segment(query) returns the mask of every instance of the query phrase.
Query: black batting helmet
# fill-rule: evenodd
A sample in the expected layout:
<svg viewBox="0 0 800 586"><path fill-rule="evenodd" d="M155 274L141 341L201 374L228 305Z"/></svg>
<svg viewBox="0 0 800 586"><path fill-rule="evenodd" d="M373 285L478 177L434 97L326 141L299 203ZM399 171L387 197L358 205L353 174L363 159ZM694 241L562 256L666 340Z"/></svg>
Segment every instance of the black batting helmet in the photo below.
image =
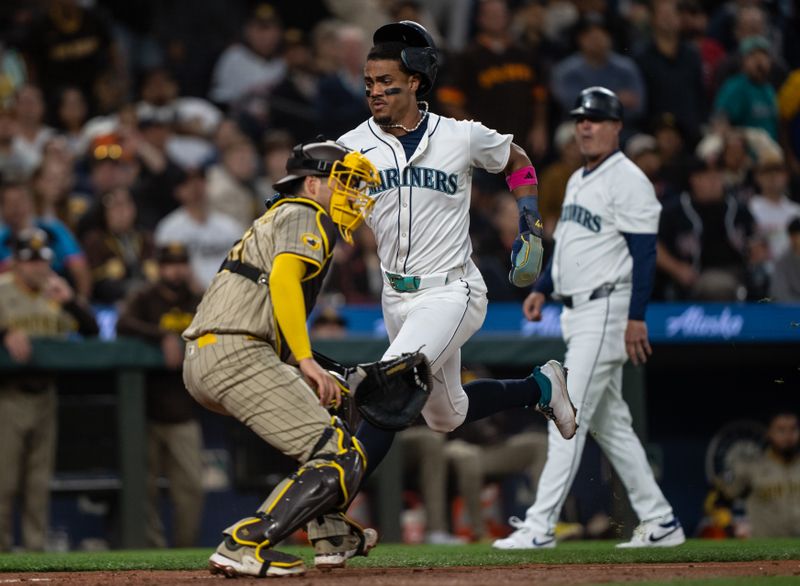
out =
<svg viewBox="0 0 800 586"><path fill-rule="evenodd" d="M438 70L438 53L432 37L424 27L416 22L407 20L380 26L373 35L373 43L376 44L395 42L407 45L401 52L401 61L410 72L420 75L421 81L417 94L422 97L431 90L435 81Z"/></svg>
<svg viewBox="0 0 800 586"><path fill-rule="evenodd" d="M587 117L602 120L614 120L618 121L622 119L623 111L622 105L617 95L609 89L599 86L595 86L584 89L576 99L573 110L569 111L572 118Z"/></svg>

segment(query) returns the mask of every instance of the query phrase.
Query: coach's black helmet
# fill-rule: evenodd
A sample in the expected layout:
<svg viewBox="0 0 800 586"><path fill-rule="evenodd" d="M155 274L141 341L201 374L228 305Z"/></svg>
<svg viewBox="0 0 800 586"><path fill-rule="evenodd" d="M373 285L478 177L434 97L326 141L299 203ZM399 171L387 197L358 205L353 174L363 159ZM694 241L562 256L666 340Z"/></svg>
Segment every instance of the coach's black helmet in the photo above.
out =
<svg viewBox="0 0 800 586"><path fill-rule="evenodd" d="M598 120L614 120L619 121L622 119L623 111L622 105L617 95L609 89L599 86L594 86L585 89L580 93L575 102L574 109L570 111L570 117L575 118L586 117Z"/></svg>
<svg viewBox="0 0 800 586"><path fill-rule="evenodd" d="M438 53L432 37L424 27L416 22L408 20L387 24L377 29L373 36L373 44L397 42L408 46L401 51L401 61L410 72L420 75L421 80L417 96L423 96L431 90L435 82L438 70Z"/></svg>

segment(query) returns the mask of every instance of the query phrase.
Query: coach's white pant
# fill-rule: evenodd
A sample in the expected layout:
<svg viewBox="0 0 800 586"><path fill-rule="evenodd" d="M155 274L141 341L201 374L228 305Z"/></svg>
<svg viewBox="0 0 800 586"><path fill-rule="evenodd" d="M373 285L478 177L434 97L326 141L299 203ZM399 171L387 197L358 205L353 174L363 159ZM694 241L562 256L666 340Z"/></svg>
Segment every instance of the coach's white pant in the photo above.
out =
<svg viewBox="0 0 800 586"><path fill-rule="evenodd" d="M536 531L544 534L553 531L578 469L587 434L591 433L615 469L627 491L632 507L642 522L673 513L672 509L655 481L640 440L633 431L630 411L622 396L622 368L626 358L624 339L629 303L629 290L607 298L590 301L574 309L564 308L561 317L562 332L567 345L565 365L568 369L568 386L571 397L578 410L577 415L579 426L576 436L570 440L563 439L553 423L548 425L548 453L537 491L536 501L527 511L526 524Z"/></svg>
<svg viewBox="0 0 800 586"><path fill-rule="evenodd" d="M487 308L486 286L480 273L472 261L468 261L463 277L447 284L414 292L401 293L384 284L382 298L383 314L388 335L391 343L384 355L384 359L397 356L403 353L421 350L431 364L434 382L431 394L422 412L426 422L431 429L442 432L452 431L464 421L468 406L468 399L461 385L461 365L460 348L483 324Z"/></svg>

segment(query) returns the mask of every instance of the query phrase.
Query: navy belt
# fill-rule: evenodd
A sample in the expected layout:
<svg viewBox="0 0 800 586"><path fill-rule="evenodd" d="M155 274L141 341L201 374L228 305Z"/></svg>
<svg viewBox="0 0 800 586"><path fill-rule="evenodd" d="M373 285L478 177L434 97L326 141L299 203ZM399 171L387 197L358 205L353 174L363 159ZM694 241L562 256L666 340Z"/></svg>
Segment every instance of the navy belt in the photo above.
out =
<svg viewBox="0 0 800 586"><path fill-rule="evenodd" d="M588 298L586 295L566 296L560 296L559 298L563 305L571 309L578 305L593 300L609 297L611 293L615 290L615 284L603 284L588 294Z"/></svg>

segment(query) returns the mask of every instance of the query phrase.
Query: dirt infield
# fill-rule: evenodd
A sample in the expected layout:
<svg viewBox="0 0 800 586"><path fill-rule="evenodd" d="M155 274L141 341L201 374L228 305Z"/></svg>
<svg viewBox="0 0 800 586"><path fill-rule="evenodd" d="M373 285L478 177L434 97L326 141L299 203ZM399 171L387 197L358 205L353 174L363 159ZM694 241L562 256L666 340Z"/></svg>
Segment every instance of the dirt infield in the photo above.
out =
<svg viewBox="0 0 800 586"><path fill-rule="evenodd" d="M281 583L297 586L332 586L336 585L359 586L454 586L490 584L494 586L529 584L540 586L583 585L634 581L746 576L800 576L800 560L782 561L707 563L576 565L562 564L531 564L515 566L477 568L473 567L401 569L352 569L329 572L310 570L305 576L281 579ZM221 582L225 579L202 571L149 571L99 572L64 573L0 573L0 584L60 584L90 586L126 584L131 585L197 585ZM240 579L231 583L237 585L264 581L255 579Z"/></svg>

